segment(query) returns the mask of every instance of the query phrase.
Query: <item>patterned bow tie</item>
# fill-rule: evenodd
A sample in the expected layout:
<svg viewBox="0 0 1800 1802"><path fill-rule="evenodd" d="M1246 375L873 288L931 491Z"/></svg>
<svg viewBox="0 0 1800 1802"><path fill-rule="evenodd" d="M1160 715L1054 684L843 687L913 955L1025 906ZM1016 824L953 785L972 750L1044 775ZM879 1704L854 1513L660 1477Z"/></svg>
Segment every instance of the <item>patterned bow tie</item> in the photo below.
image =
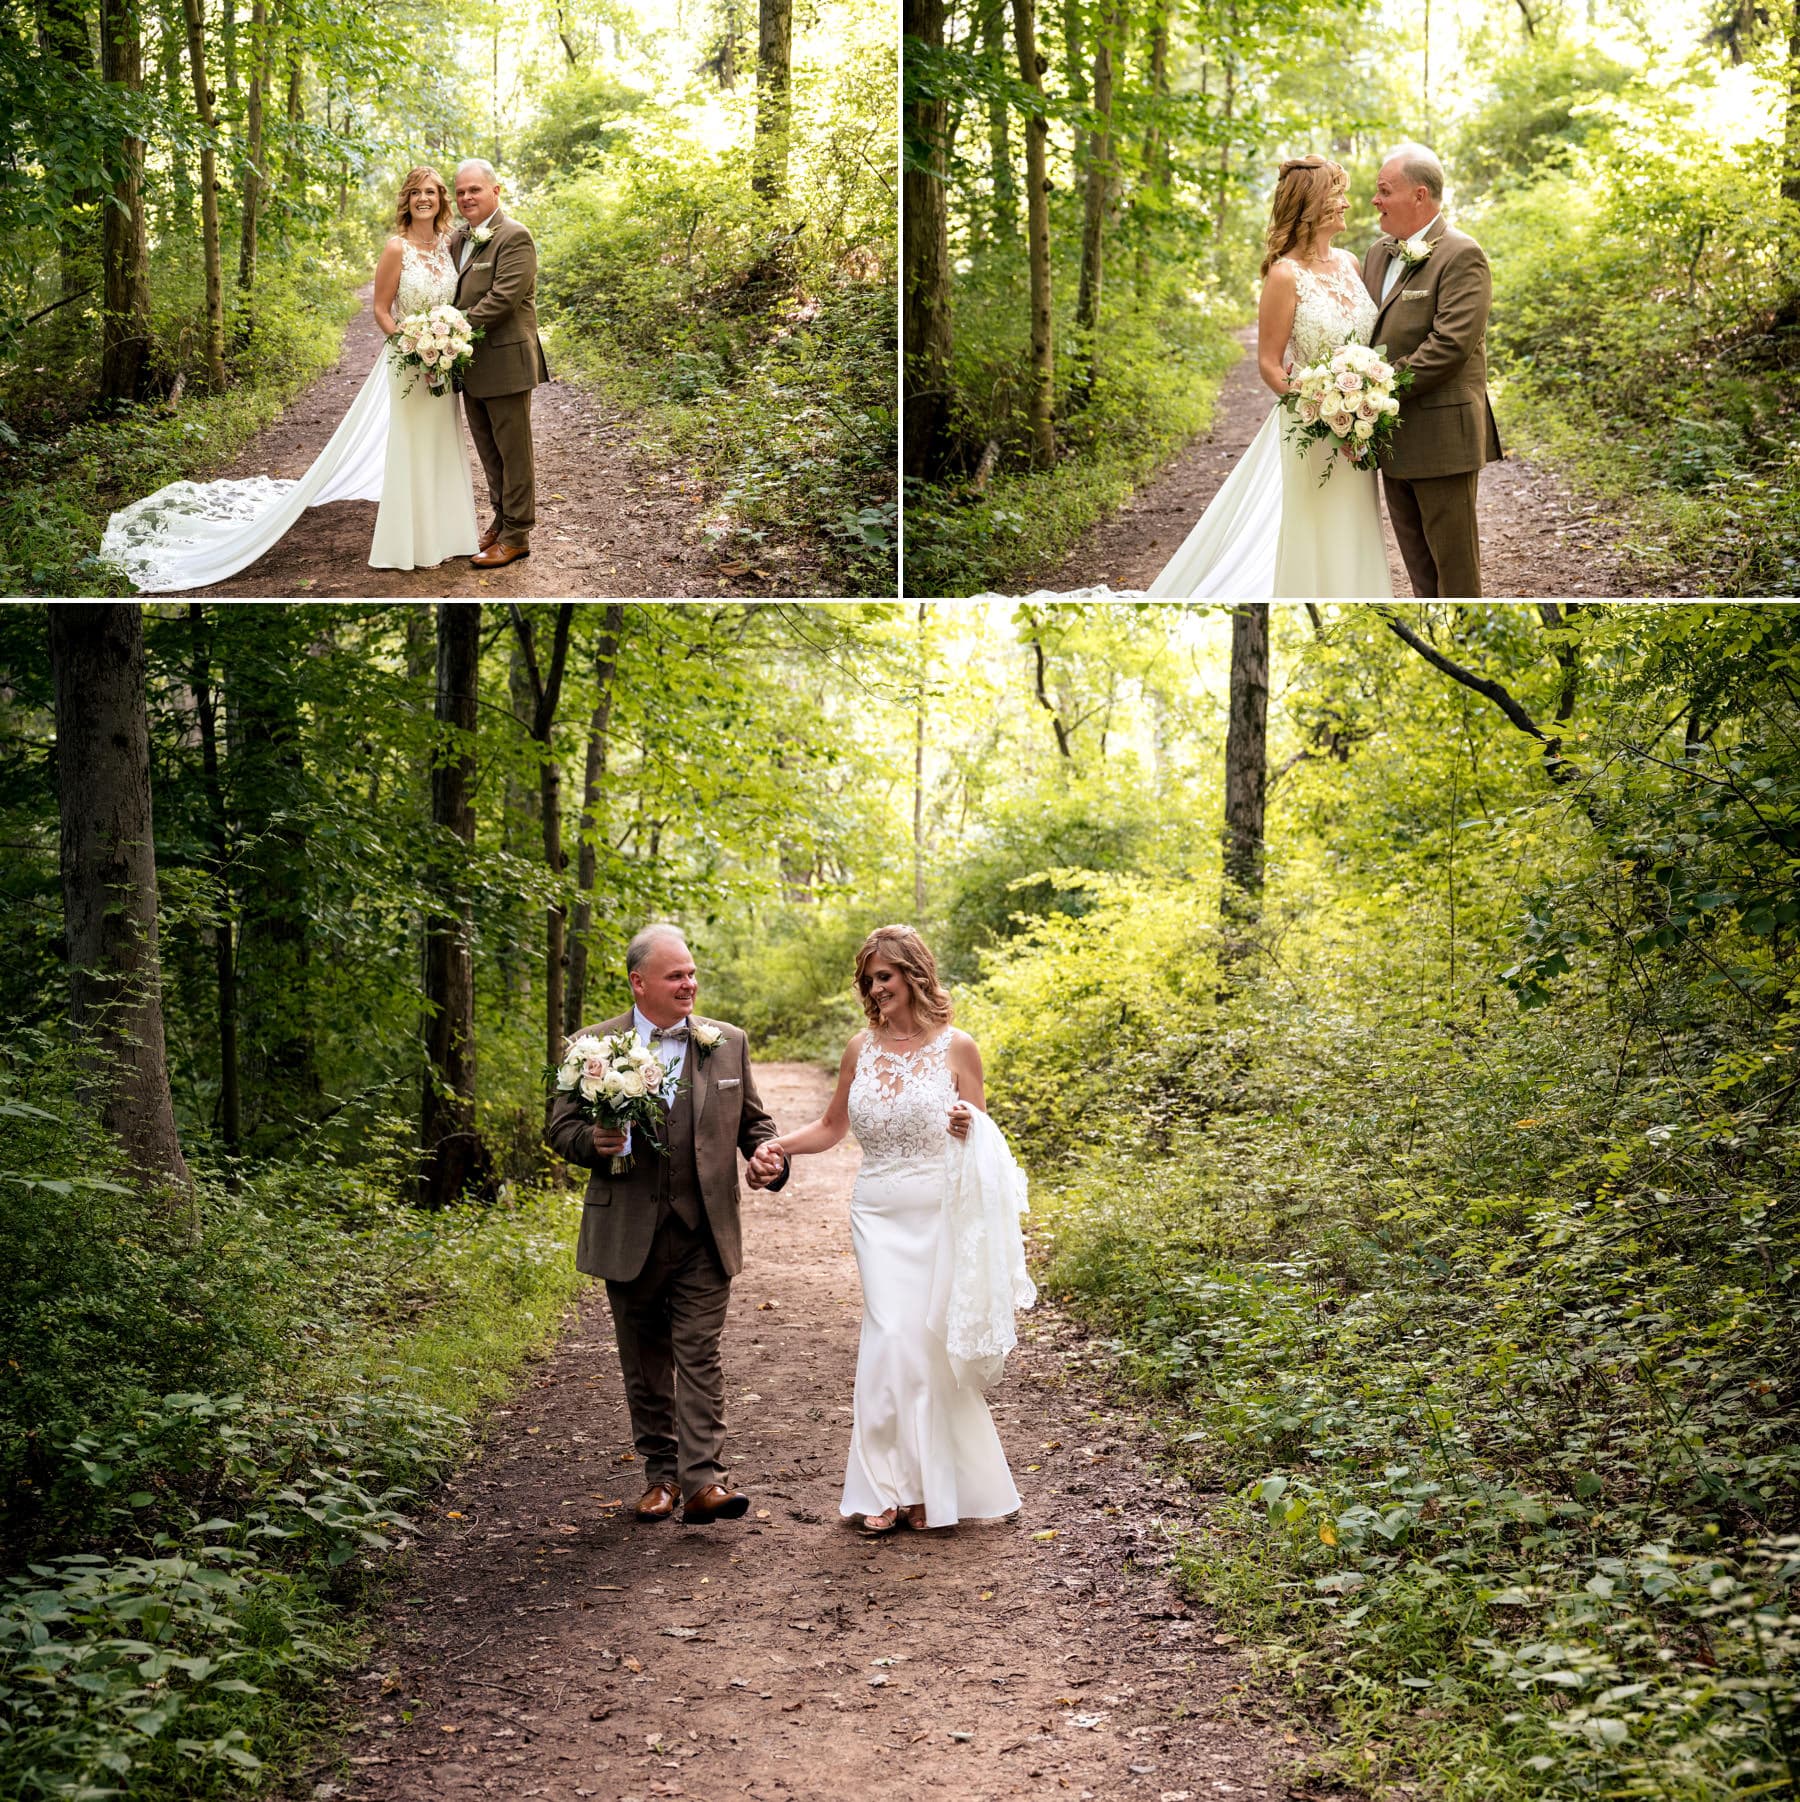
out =
<svg viewBox="0 0 1800 1802"><path fill-rule="evenodd" d="M651 1040L652 1044L663 1042L686 1042L690 1036L689 1023L684 1020L672 1026L653 1028Z"/></svg>
<svg viewBox="0 0 1800 1802"><path fill-rule="evenodd" d="M1383 251L1387 256L1392 257L1401 254L1402 246L1402 240L1392 236L1383 236L1379 242Z"/></svg>

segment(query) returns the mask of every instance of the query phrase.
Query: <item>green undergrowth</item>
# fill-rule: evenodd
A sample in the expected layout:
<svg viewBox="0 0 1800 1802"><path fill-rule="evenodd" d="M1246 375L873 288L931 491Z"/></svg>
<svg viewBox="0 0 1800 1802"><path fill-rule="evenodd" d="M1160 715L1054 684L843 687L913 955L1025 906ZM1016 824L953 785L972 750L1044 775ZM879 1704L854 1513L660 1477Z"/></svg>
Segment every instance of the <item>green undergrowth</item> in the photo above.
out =
<svg viewBox="0 0 1800 1802"><path fill-rule="evenodd" d="M983 497L971 495L966 483L908 487L906 585L908 594L954 596L1011 590L1063 557L1089 528L1118 508L1192 438L1209 427L1225 375L1244 353L1231 331L1236 320L1213 305L1185 304L1119 321L1108 340L1107 357L1086 406L1065 416L1066 396L1058 399L1059 460L1050 470L1030 471L1014 456L995 473ZM1023 354L1009 336L1004 344L958 347L959 360L984 365L958 374L958 390L988 389L1015 373Z"/></svg>
<svg viewBox="0 0 1800 1802"><path fill-rule="evenodd" d="M525 1191L497 1208L429 1214L395 1203L402 1127L391 1122L390 1152L358 1167L262 1165L239 1172L236 1192L203 1175L197 1237L103 1177L104 1149L83 1125L56 1052L15 1042L0 1068L0 1176L9 1200L0 1238L0 1337L8 1352L0 1379L0 1793L23 1798L201 1797L261 1788L292 1768L325 1716L324 1681L360 1655L359 1607L390 1553L410 1543L429 1491L468 1445L474 1411L508 1388L520 1363L549 1343L575 1290L566 1196Z"/></svg>
<svg viewBox="0 0 1800 1802"><path fill-rule="evenodd" d="M361 244L347 235L344 244L265 259L254 304L230 319L232 386L218 395L202 392L195 356L195 271L158 270L157 358L165 390L170 369L187 366L187 387L173 408L160 399L110 415L94 410L91 369L64 361L65 349L50 335L0 368L0 592L48 595L116 595L134 592L122 572L97 560L108 514L173 480L208 480L224 467L308 385L338 360L344 327L359 308L354 289L367 275Z"/></svg>
<svg viewBox="0 0 1800 1802"><path fill-rule="evenodd" d="M1528 788L1409 815L1377 743L1286 805L1327 822L1321 846L1284 829L1263 917L1241 959L1222 972L1217 887L1182 876L1060 874L1084 887L1085 911L1029 919L983 953L984 979L958 1012L983 1047L996 1114L1034 1162L1033 1214L1043 1284L1086 1319L1128 1383L1162 1415L1173 1457L1201 1485L1226 1495L1217 1534L1180 1552L1190 1590L1263 1647L1269 1678L1329 1723L1331 1773L1379 1796L1713 1799L1794 1795L1800 1769L1800 1170L1793 740L1785 688L1789 621L1761 608L1648 625L1739 637L1709 678L1755 685L1751 728L1675 759L1659 750L1660 706L1641 737L1622 699L1584 739L1581 805ZM1440 908L1454 859L1457 937L1447 940Z"/></svg>

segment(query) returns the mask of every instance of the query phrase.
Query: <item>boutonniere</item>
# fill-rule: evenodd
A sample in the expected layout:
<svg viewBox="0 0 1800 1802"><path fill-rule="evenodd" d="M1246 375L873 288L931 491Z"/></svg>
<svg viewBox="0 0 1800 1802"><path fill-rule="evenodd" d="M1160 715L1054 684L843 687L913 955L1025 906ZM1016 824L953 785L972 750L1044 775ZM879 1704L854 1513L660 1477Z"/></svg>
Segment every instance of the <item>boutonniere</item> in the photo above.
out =
<svg viewBox="0 0 1800 1802"><path fill-rule="evenodd" d="M695 1046L697 1055L702 1062L722 1041L722 1032L718 1027L708 1022L695 1021L690 1024L690 1036Z"/></svg>
<svg viewBox="0 0 1800 1802"><path fill-rule="evenodd" d="M1420 232L1405 240L1397 240L1395 254L1402 260L1405 270L1409 272L1427 261L1436 247L1435 242L1427 239L1424 233Z"/></svg>
<svg viewBox="0 0 1800 1802"><path fill-rule="evenodd" d="M468 235L472 244L478 247L485 246L494 235L493 226L485 224L471 229Z"/></svg>

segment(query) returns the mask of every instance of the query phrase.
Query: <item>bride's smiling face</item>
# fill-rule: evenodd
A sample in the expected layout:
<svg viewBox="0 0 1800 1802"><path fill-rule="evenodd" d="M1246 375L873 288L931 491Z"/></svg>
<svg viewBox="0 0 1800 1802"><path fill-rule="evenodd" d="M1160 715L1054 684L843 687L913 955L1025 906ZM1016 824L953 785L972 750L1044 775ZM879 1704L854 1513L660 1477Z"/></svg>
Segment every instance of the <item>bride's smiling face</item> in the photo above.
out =
<svg viewBox="0 0 1800 1802"><path fill-rule="evenodd" d="M435 182L420 184L407 195L407 202L414 224L427 225L433 223L439 210L439 195Z"/></svg>
<svg viewBox="0 0 1800 1802"><path fill-rule="evenodd" d="M897 1015L903 1017L910 1011L911 991L906 978L895 968L877 959L866 971L867 993L885 1020L892 1020Z"/></svg>

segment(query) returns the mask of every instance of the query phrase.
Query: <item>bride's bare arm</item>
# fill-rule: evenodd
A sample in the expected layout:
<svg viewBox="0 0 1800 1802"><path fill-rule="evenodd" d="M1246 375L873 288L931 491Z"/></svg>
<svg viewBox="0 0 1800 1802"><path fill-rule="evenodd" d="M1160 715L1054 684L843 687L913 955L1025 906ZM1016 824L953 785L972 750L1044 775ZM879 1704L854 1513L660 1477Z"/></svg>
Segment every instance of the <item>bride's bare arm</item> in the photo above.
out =
<svg viewBox="0 0 1800 1802"><path fill-rule="evenodd" d="M397 295L403 256L401 238L393 237L388 240L377 266L374 282L373 309L376 322L384 334L392 335L398 328L392 311Z"/></svg>
<svg viewBox="0 0 1800 1802"><path fill-rule="evenodd" d="M788 1157L824 1151L838 1144L848 1131L848 1095L864 1033L857 1033L847 1045L842 1057L835 1091L824 1113L818 1120L769 1142Z"/></svg>
<svg viewBox="0 0 1800 1802"><path fill-rule="evenodd" d="M969 1129L968 1110L972 1108L986 1112L983 1067L979 1050L974 1040L964 1032L952 1031L947 1060L955 1085L957 1098L950 1110L948 1129L953 1137L966 1139Z"/></svg>
<svg viewBox="0 0 1800 1802"><path fill-rule="evenodd" d="M1297 306L1297 282L1292 268L1283 260L1271 267L1262 287L1258 317L1258 362L1261 379L1277 395L1288 394L1292 385L1285 363L1286 349L1291 337Z"/></svg>

